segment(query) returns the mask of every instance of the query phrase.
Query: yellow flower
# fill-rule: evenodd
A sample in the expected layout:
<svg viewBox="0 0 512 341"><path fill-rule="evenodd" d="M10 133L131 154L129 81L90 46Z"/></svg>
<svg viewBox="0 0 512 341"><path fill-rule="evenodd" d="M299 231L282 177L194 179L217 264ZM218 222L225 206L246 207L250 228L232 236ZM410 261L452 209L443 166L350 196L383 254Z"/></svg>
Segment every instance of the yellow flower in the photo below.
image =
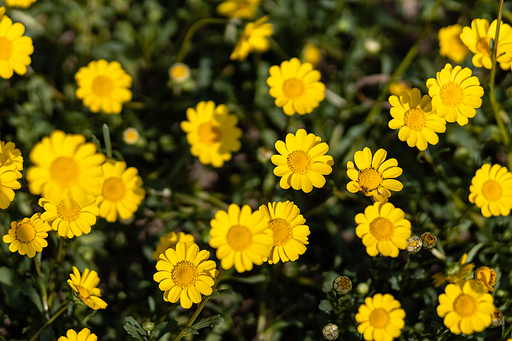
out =
<svg viewBox="0 0 512 341"><path fill-rule="evenodd" d="M88 328L84 328L77 334L74 330L70 329L67 331L66 336L62 336L56 341L97 341L97 338L98 339L96 335L91 333L91 332Z"/></svg>
<svg viewBox="0 0 512 341"><path fill-rule="evenodd" d="M181 121L181 128L187 135L187 140L191 147L191 155L199 157L200 162L204 164L211 164L215 167L222 167L225 161L231 160L232 152L238 151L241 147L239 139L242 134L241 129L237 127L238 119L236 115L230 115L227 106L221 105L215 107L215 103L211 101L206 102L202 101L197 105L196 109L192 108L188 108L186 113L188 121Z"/></svg>
<svg viewBox="0 0 512 341"><path fill-rule="evenodd" d="M23 158L20 150L16 148L15 144L12 142L8 142L0 141L0 154L1 154L5 155L6 159L4 160L3 161L1 157L0 160L0 164L7 164L11 162L12 162L16 165L16 169L19 171L23 170ZM18 177L21 177L21 173L20 176Z"/></svg>
<svg viewBox="0 0 512 341"><path fill-rule="evenodd" d="M402 92L406 92L409 95L412 89L411 88L407 83L403 82L392 82L394 83L390 83L389 88L390 89L388 89L391 95L400 96Z"/></svg>
<svg viewBox="0 0 512 341"><path fill-rule="evenodd" d="M141 178L138 174L137 168L133 167L127 168L126 162L116 161L113 163L107 162L101 166L104 174L103 181L101 188L101 194L98 196L96 204L100 210L99 214L109 222L115 222L118 218L118 214L121 219L125 220L133 216L145 196L145 190L141 187L143 183Z"/></svg>
<svg viewBox="0 0 512 341"><path fill-rule="evenodd" d="M172 81L178 84L180 84L186 81L190 78L190 69L186 64L180 63L174 63L169 69L169 75Z"/></svg>
<svg viewBox="0 0 512 341"><path fill-rule="evenodd" d="M408 240L411 235L411 224L408 220L404 218L405 214L401 209L395 208L393 204L389 203L375 202L374 204L366 207L364 213L359 213L355 216L355 220L358 225L355 231L357 236L361 238L368 254L373 257L377 256L380 252L384 256L398 257L399 253L399 249L404 250L408 247Z"/></svg>
<svg viewBox="0 0 512 341"><path fill-rule="evenodd" d="M41 219L41 213L36 213L30 218L25 218L20 221L13 221L7 235L3 235L3 240L6 244L10 244L9 249L12 253L18 251L20 255L28 254L28 257L33 258L36 254L36 252L41 252L43 248L48 245L46 238L51 227Z"/></svg>
<svg viewBox="0 0 512 341"><path fill-rule="evenodd" d="M245 26L244 31L237 44L236 45L234 50L230 57L231 60L235 60L244 61L249 53L254 52L264 52L268 50L269 46L269 42L268 37L273 34L273 29L271 24L266 22L269 16L265 16L254 22L249 23Z"/></svg>
<svg viewBox="0 0 512 341"><path fill-rule="evenodd" d="M477 284L475 280L471 279L467 280L460 280L453 284L447 285L444 293L439 296L439 304L437 308L437 312L440 317L444 318L444 324L454 334L463 334L468 335L482 331L491 324L491 315L495 308L493 297L488 293L486 288Z"/></svg>
<svg viewBox="0 0 512 341"><path fill-rule="evenodd" d="M334 162L332 156L324 154L330 149L326 142L321 142L321 138L311 133L308 135L304 129L299 129L294 136L292 133L287 134L285 142L278 140L275 144L275 148L279 154L275 154L271 157L271 161L276 167L273 172L276 176L281 177L280 184L281 188L288 189L291 187L296 190L302 189L305 193L311 192L313 187L320 188L324 186L326 182L324 175L331 174Z"/></svg>
<svg viewBox="0 0 512 341"><path fill-rule="evenodd" d="M56 230L58 235L62 237L72 238L84 234L88 234L91 230L91 226L96 223L96 218L99 214L99 208L95 205L96 197L92 195L90 195L82 197L76 199L55 197L41 198L39 201L39 205L44 208L45 212L40 217L49 224L53 230Z"/></svg>
<svg viewBox="0 0 512 341"><path fill-rule="evenodd" d="M261 0L226 0L217 7L217 13L221 15L226 16L230 18L240 18L250 20L254 19L256 15L257 8Z"/></svg>
<svg viewBox="0 0 512 341"><path fill-rule="evenodd" d="M139 138L140 136L138 131L134 128L130 128L132 127L125 129L123 132L123 141L127 144L132 145L136 144L139 140Z"/></svg>
<svg viewBox="0 0 512 341"><path fill-rule="evenodd" d="M470 189L469 201L481 209L482 214L486 217L503 215L508 216L512 207L512 174L507 168L497 164L492 165L488 164L484 164L481 168L476 171L475 175L472 179Z"/></svg>
<svg viewBox="0 0 512 341"><path fill-rule="evenodd" d="M491 39L494 41L496 34L497 20L493 21L490 26L488 19L474 19L471 24L471 28L467 26L463 28L460 38L464 44L468 47L471 52L475 54L472 59L473 64L475 67L491 69L492 65L491 58ZM502 63L509 65L512 60L512 26L502 22L500 25L500 29L497 46L497 61L504 70L508 68L503 67Z"/></svg>
<svg viewBox="0 0 512 341"><path fill-rule="evenodd" d="M185 234L184 232L179 232L176 234L175 232L171 232L166 235L160 238L160 243L157 247L155 251L153 252L152 256L154 260L158 260L160 255L166 250L170 248L176 249L177 242L185 242L189 246L195 243L193 235L189 234Z"/></svg>
<svg viewBox="0 0 512 341"><path fill-rule="evenodd" d="M6 5L10 7L16 7L27 8L31 6L31 4L35 3L38 0L6 0Z"/></svg>
<svg viewBox="0 0 512 341"><path fill-rule="evenodd" d="M391 294L383 294L378 293L371 297L367 297L364 304L359 307L358 312L354 317L359 324L357 328L358 332L363 335L366 341L376 340L374 341L390 341L394 338L398 338L401 334L401 331L405 325L404 319L406 315L405 311L401 308L401 304Z"/></svg>
<svg viewBox="0 0 512 341"><path fill-rule="evenodd" d="M348 161L347 166L347 176L352 180L346 185L347 189L351 194L360 191L367 196L373 196L374 199L381 202L386 202L391 195L390 190L395 191L401 191L403 187L402 183L395 179L393 179L402 174L402 169L397 167L398 163L394 158L384 161L388 153L383 149L378 149L372 159L372 153L370 148L366 147L361 151L357 151L354 155L355 166L353 161ZM357 166L359 170L354 167Z"/></svg>
<svg viewBox="0 0 512 341"><path fill-rule="evenodd" d="M291 116L297 113L301 115L311 113L325 97L325 85L318 80L322 79L319 71L313 69L313 65L307 62L302 64L297 58L293 58L288 61L283 61L280 66L275 65L270 68L270 75L267 79L267 83L270 87L269 94L275 98L275 105L278 107L283 107L285 114Z"/></svg>
<svg viewBox="0 0 512 341"><path fill-rule="evenodd" d="M91 61L86 67L81 67L75 75L75 79L78 85L78 88L75 93L76 97L83 100L83 105L89 108L95 114L101 110L106 114L118 114L121 112L123 103L130 101L133 95L129 89L132 84L132 77L125 72L120 63L116 61L110 63L102 59L97 61Z"/></svg>
<svg viewBox="0 0 512 341"><path fill-rule="evenodd" d="M305 245L309 245L308 238L310 231L308 226L304 225L306 221L300 213L299 208L290 200L285 202L278 202L268 203L268 207L264 205L260 206L259 210L268 222L269 227L273 234L274 241L270 253L268 262L271 264L277 263L280 261L284 262L297 260L307 249Z"/></svg>
<svg viewBox="0 0 512 341"><path fill-rule="evenodd" d="M464 253L460 258L457 263L448 263L446 271L445 269L446 274L442 273L433 274L432 278L434 281L434 286L438 287L446 281L451 282L449 283L454 283L463 278L473 269L474 265L473 263L466 264L468 253Z"/></svg>
<svg viewBox="0 0 512 341"><path fill-rule="evenodd" d="M6 8L3 6L1 6L0 9L0 22L3 18L4 20L4 15L6 11Z"/></svg>
<svg viewBox="0 0 512 341"><path fill-rule="evenodd" d="M164 291L163 297L165 301L175 303L180 299L180 305L186 309L190 308L192 304L201 302L201 294L207 296L212 294L212 287L214 284L214 279L211 275L217 264L213 261L208 259L211 252L204 250L199 251L199 247L196 244L188 245L184 242L179 242L176 246L176 250L169 248L160 255L160 259L156 265L157 272L155 273L153 278L159 285L159 289Z"/></svg>
<svg viewBox="0 0 512 341"><path fill-rule="evenodd" d="M460 24L453 25L441 28L438 33L438 37L440 49L440 55L447 57L451 60L457 63L460 63L464 61L470 52L466 46L462 41L460 37L463 29Z"/></svg>
<svg viewBox="0 0 512 341"><path fill-rule="evenodd" d="M100 289L96 287L99 284L100 280L96 271L90 271L87 267L84 271L83 275L81 275L78 269L73 265L73 272L67 282L81 301L94 310L103 309L107 308L107 303L100 298L101 294Z"/></svg>
<svg viewBox="0 0 512 341"><path fill-rule="evenodd" d="M209 245L217 250L216 255L221 261L222 268L226 270L230 269L234 266L237 272L241 273L252 270L253 264L260 265L268 258L271 246L273 245L272 231L269 229L268 222L262 213L258 211L253 212L249 206L245 205L241 208L235 204L231 204L228 208L227 212L220 210L215 214L215 218L210 221L211 227Z"/></svg>
<svg viewBox="0 0 512 341"><path fill-rule="evenodd" d="M410 147L416 147L420 150L426 150L428 143L435 145L440 141L436 133L443 133L446 129L446 123L445 119L439 117L432 108L431 99L427 94L422 97L419 89L415 88L409 93L403 91L399 97L393 95L389 97L389 101L392 106L390 113L393 118L388 124L391 129L400 129L398 136L401 141L406 141Z"/></svg>
<svg viewBox="0 0 512 341"><path fill-rule="evenodd" d="M1 162L1 156L4 156L3 160L7 160L6 159L5 155L0 155L0 209L6 209L14 199L15 194L14 190L17 190L21 188L21 184L16 180L21 177L21 173L18 170L16 164L12 162L3 164Z"/></svg>
<svg viewBox="0 0 512 341"><path fill-rule="evenodd" d="M306 44L303 48L301 54L301 61L310 63L314 66L312 67L317 67L322 57L322 53L318 47L314 44Z"/></svg>
<svg viewBox="0 0 512 341"><path fill-rule="evenodd" d="M494 286L496 283L496 272L492 269L486 266L482 266L477 269L474 274L474 278L478 284L483 285L488 291L493 292L494 290Z"/></svg>
<svg viewBox="0 0 512 341"><path fill-rule="evenodd" d="M473 118L476 114L475 108L479 108L482 104L481 98L484 92L477 77L472 75L472 71L468 68L463 69L459 66L453 68L449 63L444 68L436 74L436 78L431 78L427 80L426 84L429 89L429 94L432 99L432 106L439 116L446 119L447 122L456 122L462 126L468 124L468 118Z"/></svg>
<svg viewBox="0 0 512 341"><path fill-rule="evenodd" d="M105 159L104 155L97 152L96 144L90 142L86 143L83 135L66 134L58 130L54 130L49 137L45 137L32 148L30 156L33 165L28 170L26 176L30 192L35 195L41 195L45 197L57 197L62 198L66 196L76 199L83 198L86 194L97 195L101 192L101 181L103 174L101 166Z"/></svg>
<svg viewBox="0 0 512 341"><path fill-rule="evenodd" d="M25 28L21 23L15 23L13 24L11 19L7 17L2 17L0 24L0 78L9 79L13 76L13 72L15 72L19 75L24 75L27 70L27 66L31 64L31 60L30 56L34 51L33 43L31 38L23 35Z"/></svg>

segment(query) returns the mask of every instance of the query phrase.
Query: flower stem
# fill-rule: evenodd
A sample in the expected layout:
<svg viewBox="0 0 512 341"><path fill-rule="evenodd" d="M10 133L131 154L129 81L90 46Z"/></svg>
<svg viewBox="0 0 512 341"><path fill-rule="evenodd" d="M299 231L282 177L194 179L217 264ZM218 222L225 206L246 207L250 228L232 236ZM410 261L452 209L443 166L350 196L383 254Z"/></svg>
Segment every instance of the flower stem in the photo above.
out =
<svg viewBox="0 0 512 341"><path fill-rule="evenodd" d="M34 259L36 269L38 276L38 277L37 281L41 291L41 297L43 308L44 313L46 318L49 319L48 306L47 291L45 286L44 285L43 277L42 275L40 266L39 261L37 256L35 256Z"/></svg>
<svg viewBox="0 0 512 341"><path fill-rule="evenodd" d="M64 306L52 317L42 326L30 340L31 341L35 341L43 330L52 323L53 323L55 319L63 313L63 312L74 302L70 301Z"/></svg>
<svg viewBox="0 0 512 341"><path fill-rule="evenodd" d="M106 155L107 159L112 159L112 148L110 134L107 124L103 124L103 133L105 145Z"/></svg>
<svg viewBox="0 0 512 341"><path fill-rule="evenodd" d="M56 259L56 263L59 264L60 264L62 256L62 252L64 240L64 237L60 237L59 242L59 246L57 255Z"/></svg>

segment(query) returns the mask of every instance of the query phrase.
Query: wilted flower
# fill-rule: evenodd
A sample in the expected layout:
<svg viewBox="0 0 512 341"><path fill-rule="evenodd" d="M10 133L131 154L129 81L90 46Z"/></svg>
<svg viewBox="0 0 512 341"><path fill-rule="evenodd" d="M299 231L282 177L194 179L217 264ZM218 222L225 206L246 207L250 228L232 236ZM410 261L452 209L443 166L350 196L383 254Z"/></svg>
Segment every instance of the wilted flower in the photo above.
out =
<svg viewBox="0 0 512 341"><path fill-rule="evenodd" d="M483 267L480 267L475 271L474 278L478 284L485 286L488 290L492 292L494 291L494 287L496 280L496 273L493 269L486 266L481 266Z"/></svg>
<svg viewBox="0 0 512 341"><path fill-rule="evenodd" d="M426 232L421 235L421 239L423 244L423 247L428 250L429 250L435 247L437 242L437 238L434 233L428 232Z"/></svg>

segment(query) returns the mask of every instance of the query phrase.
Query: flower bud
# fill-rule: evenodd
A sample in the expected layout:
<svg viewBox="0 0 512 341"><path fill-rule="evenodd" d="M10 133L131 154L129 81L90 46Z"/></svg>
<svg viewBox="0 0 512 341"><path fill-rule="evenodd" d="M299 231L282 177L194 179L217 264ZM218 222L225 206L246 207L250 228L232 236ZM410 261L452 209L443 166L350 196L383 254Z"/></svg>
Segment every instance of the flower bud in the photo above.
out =
<svg viewBox="0 0 512 341"><path fill-rule="evenodd" d="M416 253L420 251L422 247L423 244L421 238L416 235L412 235L408 240L408 242L407 251L411 253Z"/></svg>
<svg viewBox="0 0 512 341"><path fill-rule="evenodd" d="M327 340L335 340L338 338L339 334L339 329L337 325L332 323L328 323L330 324L325 325L322 330L323 337Z"/></svg>
<svg viewBox="0 0 512 341"><path fill-rule="evenodd" d="M349 277L345 276L337 276L333 282L333 287L336 292L341 295L345 295L346 294L352 290L352 283Z"/></svg>
<svg viewBox="0 0 512 341"><path fill-rule="evenodd" d="M435 247L437 242L437 238L433 233L429 232L426 232L421 235L421 238L423 245L424 248L429 250Z"/></svg>

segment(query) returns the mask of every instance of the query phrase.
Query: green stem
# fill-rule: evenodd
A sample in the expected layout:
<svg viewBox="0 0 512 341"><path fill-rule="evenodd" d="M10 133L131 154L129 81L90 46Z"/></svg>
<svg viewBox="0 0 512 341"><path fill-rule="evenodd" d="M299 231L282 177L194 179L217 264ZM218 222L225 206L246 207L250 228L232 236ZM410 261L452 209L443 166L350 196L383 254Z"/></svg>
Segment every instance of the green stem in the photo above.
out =
<svg viewBox="0 0 512 341"><path fill-rule="evenodd" d="M62 256L63 245L64 241L64 237L60 237L59 242L59 246L57 255L56 259L56 263L59 264L60 264Z"/></svg>
<svg viewBox="0 0 512 341"><path fill-rule="evenodd" d="M106 155L107 159L112 159L112 148L110 134L107 124L103 124L103 133L105 145Z"/></svg>
<svg viewBox="0 0 512 341"><path fill-rule="evenodd" d="M44 285L43 277L41 271L40 265L37 256L34 259L36 269L38 276L38 277L37 281L41 291L41 298L43 306L43 310L46 318L49 320L47 291L45 286Z"/></svg>
<svg viewBox="0 0 512 341"><path fill-rule="evenodd" d="M206 18L198 21L191 26L188 31L181 46L176 59L176 63L182 62L184 60L194 34L202 26L208 24L227 24L228 20L223 19L211 18Z"/></svg>
<svg viewBox="0 0 512 341"><path fill-rule="evenodd" d="M209 300L210 296L206 296L202 301L198 307L193 315L188 322L186 326L188 328L183 328L180 333L174 340L174 341L178 341L186 334L188 330L193 324L203 309L206 304ZM219 282L221 277L224 272L224 269L221 269L215 281L214 285L212 289L215 290Z"/></svg>
<svg viewBox="0 0 512 341"><path fill-rule="evenodd" d="M42 331L48 326L53 323L55 319L63 313L63 312L74 302L70 301L63 307L52 317L42 326L30 340L31 341L35 341Z"/></svg>

